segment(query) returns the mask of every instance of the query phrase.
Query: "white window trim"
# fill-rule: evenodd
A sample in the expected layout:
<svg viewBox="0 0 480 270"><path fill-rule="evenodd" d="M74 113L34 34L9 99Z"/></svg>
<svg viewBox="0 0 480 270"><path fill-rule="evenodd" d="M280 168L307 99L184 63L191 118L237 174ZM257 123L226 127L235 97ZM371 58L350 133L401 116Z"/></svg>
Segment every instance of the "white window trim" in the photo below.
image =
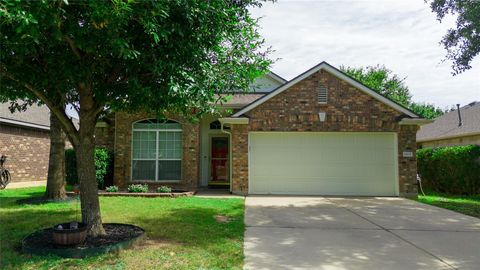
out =
<svg viewBox="0 0 480 270"><path fill-rule="evenodd" d="M182 140L183 129L157 129L159 128L151 129L135 129L133 124L150 119L142 119L132 123L131 130L132 134L131 145L131 163L130 178L130 182L143 183L143 182L154 183L177 183L183 180L183 150L181 152L181 157L177 159L167 158L159 159L158 155L159 151L159 132L180 132L180 140ZM155 132L155 158L134 158L133 153L134 149L133 148L133 131L148 132ZM172 180L173 179L163 180L158 180L159 175L158 162L162 160L173 160L181 162L180 173L180 179ZM136 180L133 179L133 165L134 161L143 161L141 160L148 161L155 161L155 179L153 180L150 179ZM183 148L183 142L181 147Z"/></svg>

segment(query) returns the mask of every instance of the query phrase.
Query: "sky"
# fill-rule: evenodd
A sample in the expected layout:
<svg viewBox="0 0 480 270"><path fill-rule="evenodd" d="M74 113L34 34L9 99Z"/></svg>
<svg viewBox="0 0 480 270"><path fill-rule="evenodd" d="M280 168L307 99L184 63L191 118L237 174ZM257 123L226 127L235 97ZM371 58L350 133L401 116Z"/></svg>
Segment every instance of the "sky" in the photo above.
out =
<svg viewBox="0 0 480 270"><path fill-rule="evenodd" d="M251 10L253 16L260 19L260 31L266 42L274 51L271 55L272 59L279 59L272 65L272 71L289 80L322 61L326 61L336 67L343 65L352 67L371 66L379 64L384 65L404 80L413 95L413 101L432 103L441 108L448 108L457 103L464 105L476 100L480 102L480 55L475 58L471 69L459 75L452 76L451 62L445 59L446 51L439 43L447 29L454 26L455 18L451 17L441 23L423 0L314 0L308 1L280 0L275 3L266 3L262 7Z"/></svg>

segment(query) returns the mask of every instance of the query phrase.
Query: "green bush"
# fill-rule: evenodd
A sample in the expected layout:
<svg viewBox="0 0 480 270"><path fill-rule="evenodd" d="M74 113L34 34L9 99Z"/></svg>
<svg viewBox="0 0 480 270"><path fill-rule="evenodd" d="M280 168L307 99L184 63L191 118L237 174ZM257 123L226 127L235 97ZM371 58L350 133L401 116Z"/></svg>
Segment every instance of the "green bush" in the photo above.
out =
<svg viewBox="0 0 480 270"><path fill-rule="evenodd" d="M111 167L112 161L112 156L109 151L103 148L96 148L94 153L95 155L96 179L100 189L103 188L105 181L105 176ZM66 177L66 181L69 185L73 185L78 184L78 179L76 162L75 149L68 149L65 151Z"/></svg>
<svg viewBox="0 0 480 270"><path fill-rule="evenodd" d="M161 186L157 188L157 192L160 193L170 193L172 192L172 188L171 188L167 186Z"/></svg>
<svg viewBox="0 0 480 270"><path fill-rule="evenodd" d="M471 195L480 193L480 146L476 145L469 145L465 146L458 146L434 148L428 148L417 150L417 164L418 172L421 176L423 187L438 192L450 194Z"/></svg>
<svg viewBox="0 0 480 270"><path fill-rule="evenodd" d="M98 148L96 149L95 150L95 158L96 176L97 184L98 182L100 188L104 187L105 180L105 176L107 173L107 169L108 169L111 162L110 154L109 154L108 150L107 150L103 148Z"/></svg>
<svg viewBox="0 0 480 270"><path fill-rule="evenodd" d="M65 166L66 180L67 184L72 185L72 186L78 184L78 179L76 161L75 150L73 149L67 149L65 152Z"/></svg>
<svg viewBox="0 0 480 270"><path fill-rule="evenodd" d="M117 186L113 185L114 186L109 186L105 188L105 191L108 192L118 192L119 188Z"/></svg>
<svg viewBox="0 0 480 270"><path fill-rule="evenodd" d="M128 186L127 191L133 193L146 193L150 190L149 189L147 184L132 184Z"/></svg>

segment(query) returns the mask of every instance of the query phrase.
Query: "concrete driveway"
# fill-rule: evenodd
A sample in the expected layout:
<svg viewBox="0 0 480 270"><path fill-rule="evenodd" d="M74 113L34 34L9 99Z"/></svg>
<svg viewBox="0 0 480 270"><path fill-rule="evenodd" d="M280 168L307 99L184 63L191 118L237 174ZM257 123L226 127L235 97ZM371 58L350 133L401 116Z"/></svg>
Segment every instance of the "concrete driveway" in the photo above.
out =
<svg viewBox="0 0 480 270"><path fill-rule="evenodd" d="M388 270L401 269L480 269L480 219L474 218L447 210L399 198L344 198L248 196L246 200L246 211L245 222L247 226L245 240L246 269L326 269L330 270L351 269Z"/></svg>

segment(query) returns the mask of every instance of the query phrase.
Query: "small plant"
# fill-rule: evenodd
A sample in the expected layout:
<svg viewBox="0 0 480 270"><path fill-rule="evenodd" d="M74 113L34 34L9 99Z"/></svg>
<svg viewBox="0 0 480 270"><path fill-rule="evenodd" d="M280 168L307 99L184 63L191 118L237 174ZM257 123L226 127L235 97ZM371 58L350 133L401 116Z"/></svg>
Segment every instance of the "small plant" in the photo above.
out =
<svg viewBox="0 0 480 270"><path fill-rule="evenodd" d="M146 193L150 190L149 189L147 184L131 184L133 185L129 185L127 189L129 191L127 192L136 193Z"/></svg>
<svg viewBox="0 0 480 270"><path fill-rule="evenodd" d="M105 191L108 192L118 192L119 188L117 186L113 185L113 186L106 187Z"/></svg>
<svg viewBox="0 0 480 270"><path fill-rule="evenodd" d="M157 188L157 192L160 193L170 193L172 192L172 188L171 188L167 186L161 186Z"/></svg>

